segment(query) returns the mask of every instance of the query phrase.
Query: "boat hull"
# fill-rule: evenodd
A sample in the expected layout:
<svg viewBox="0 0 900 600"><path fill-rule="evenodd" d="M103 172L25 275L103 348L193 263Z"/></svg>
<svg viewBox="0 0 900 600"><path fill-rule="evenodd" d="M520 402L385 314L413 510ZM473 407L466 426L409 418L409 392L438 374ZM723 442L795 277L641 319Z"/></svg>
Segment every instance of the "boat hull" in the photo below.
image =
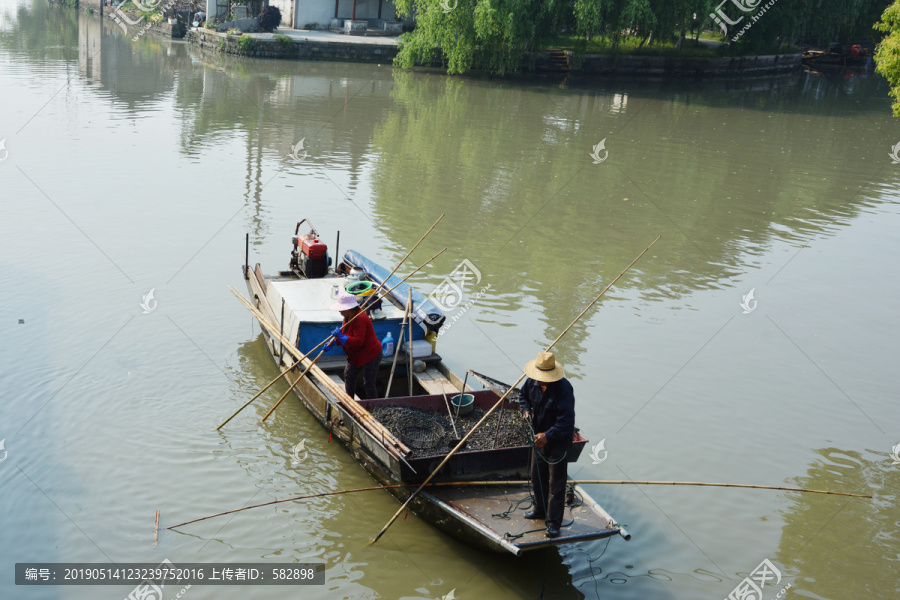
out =
<svg viewBox="0 0 900 600"><path fill-rule="evenodd" d="M570 542L616 535L629 536L591 499L591 507L579 521L580 531L565 531L560 538L547 539L537 529L513 538L491 525L488 515L499 511L508 501L510 490L524 498L530 493L526 485L508 484L451 487L453 480L479 479L489 475L492 479L527 478L531 447L522 446L492 450L460 452L452 457L433 481L446 483L448 487L429 487L413 497L408 507L418 516L460 541L482 549L519 556L522 552ZM303 369L292 369L295 359L284 351L279 341L264 328L264 338L274 362L285 372L285 380L292 385L297 397L332 438L346 448L375 481L384 486L406 485L387 489L399 502L406 502L417 489L417 483L424 480L443 459L447 452L403 461L342 405L338 398L320 382L308 377L298 381ZM265 283L258 266L253 270L247 270L245 274L252 303L270 323L278 322L265 294ZM365 408L372 408L380 402L404 403L431 410L443 407L443 396L430 396L381 399L358 402ZM474 392L477 406L489 407L496 403L498 396L494 391ZM570 462L576 460L587 441L577 433ZM441 370L455 386L462 387L457 377L440 364ZM533 523L520 518L517 525L531 527ZM503 410L518 410L514 403L507 403Z"/></svg>

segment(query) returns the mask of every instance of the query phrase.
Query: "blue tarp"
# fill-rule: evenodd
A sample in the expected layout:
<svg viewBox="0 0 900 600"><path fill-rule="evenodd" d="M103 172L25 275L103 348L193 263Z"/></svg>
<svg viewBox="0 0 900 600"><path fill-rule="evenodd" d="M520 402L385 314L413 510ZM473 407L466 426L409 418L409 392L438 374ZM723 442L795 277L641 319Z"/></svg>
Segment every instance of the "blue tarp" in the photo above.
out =
<svg viewBox="0 0 900 600"><path fill-rule="evenodd" d="M385 290L397 286L390 294L399 302L402 307L406 306L408 290L412 290L413 313L415 320L431 330L438 331L443 324L446 318L442 311L419 292L404 282L397 285L402 279L403 278L394 274L384 286ZM390 271L353 250L348 250L344 256L344 260L353 266L364 268L371 279L380 285L390 275Z"/></svg>
<svg viewBox="0 0 900 600"><path fill-rule="evenodd" d="M297 348L305 354L325 339L330 336L334 328L340 325L340 320L334 323L326 323L306 322L302 323L299 329ZM387 333L391 333L396 349L398 345L398 339L400 335L400 321L391 319L373 320L374 331L379 340L383 340ZM334 356L344 356L346 352L336 343L330 350L323 355L327 357ZM418 327L413 327L413 341L424 339L424 331ZM408 330L404 328L404 340L408 334ZM313 356L319 353L316 351Z"/></svg>

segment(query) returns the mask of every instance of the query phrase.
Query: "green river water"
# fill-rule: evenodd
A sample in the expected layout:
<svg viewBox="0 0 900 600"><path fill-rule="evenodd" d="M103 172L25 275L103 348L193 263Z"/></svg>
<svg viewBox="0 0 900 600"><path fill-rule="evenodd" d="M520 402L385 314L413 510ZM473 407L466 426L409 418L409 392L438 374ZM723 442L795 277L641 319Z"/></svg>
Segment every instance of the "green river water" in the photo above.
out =
<svg viewBox="0 0 900 600"><path fill-rule="evenodd" d="M246 60L201 53L188 44L146 36L134 43L110 23L38 0L1 0L0 16L0 340L0 599L114 600L126 597L132 586L15 586L15 562L324 562L325 586L167 587L165 600L242 599L724 599L766 558L781 571L762 596L826 599L893 599L900 591L900 460L890 456L900 439L898 376L900 167L889 155L900 137L882 78L865 72L799 73L784 78L725 82L456 78L371 64ZM447 216L410 259L415 265L446 246L447 252L412 280L426 295L466 259L481 277L464 291L471 305L440 337L438 350L457 373L470 368L510 382L654 237L661 240L555 348L576 391L577 424L592 445L605 439L605 461L594 463L587 450L568 472L579 479L714 481L871 493L872 499L742 489L591 485L590 492L632 535L514 557L487 554L462 545L412 515L397 522L377 545L366 545L399 506L387 493L373 492L276 505L166 531L153 547L154 512L164 526L223 510L285 497L373 485L370 478L294 399L263 424L258 421L285 388L279 385L218 433L214 427L277 374L253 319L225 288L242 286L243 238L249 232L251 260L269 273L287 267L295 222L308 217L333 249L335 240L392 267L443 212ZM310 458L292 465L292 447L303 439ZM140 304L153 289L152 312Z"/></svg>

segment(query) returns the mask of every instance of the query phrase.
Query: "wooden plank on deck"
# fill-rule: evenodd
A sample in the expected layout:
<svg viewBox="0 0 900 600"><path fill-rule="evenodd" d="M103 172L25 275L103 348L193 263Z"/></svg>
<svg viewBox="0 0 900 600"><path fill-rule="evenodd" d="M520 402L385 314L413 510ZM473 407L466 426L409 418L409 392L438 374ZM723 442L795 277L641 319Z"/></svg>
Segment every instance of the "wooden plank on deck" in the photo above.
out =
<svg viewBox="0 0 900 600"><path fill-rule="evenodd" d="M429 395L438 395L443 394L454 395L459 393L459 389L451 384L449 379L442 374L436 367L428 366L422 373L415 373L415 377Z"/></svg>

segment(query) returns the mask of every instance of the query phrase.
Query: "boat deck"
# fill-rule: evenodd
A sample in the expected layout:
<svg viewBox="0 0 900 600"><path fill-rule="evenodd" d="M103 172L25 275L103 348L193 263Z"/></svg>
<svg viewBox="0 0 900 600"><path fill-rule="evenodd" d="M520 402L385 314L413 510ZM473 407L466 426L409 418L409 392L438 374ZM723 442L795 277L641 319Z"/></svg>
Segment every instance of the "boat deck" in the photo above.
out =
<svg viewBox="0 0 900 600"><path fill-rule="evenodd" d="M530 500L530 487L526 485L487 486L438 487L429 489L427 493L463 515L477 521L496 535L505 539L522 551L526 551L573 542L604 538L619 534L627 540L631 536L580 487L576 486L576 500L573 506L566 506L560 537L551 539L545 537L545 523L539 520L526 520L523 515L532 508ZM512 510L508 517L501 516Z"/></svg>

